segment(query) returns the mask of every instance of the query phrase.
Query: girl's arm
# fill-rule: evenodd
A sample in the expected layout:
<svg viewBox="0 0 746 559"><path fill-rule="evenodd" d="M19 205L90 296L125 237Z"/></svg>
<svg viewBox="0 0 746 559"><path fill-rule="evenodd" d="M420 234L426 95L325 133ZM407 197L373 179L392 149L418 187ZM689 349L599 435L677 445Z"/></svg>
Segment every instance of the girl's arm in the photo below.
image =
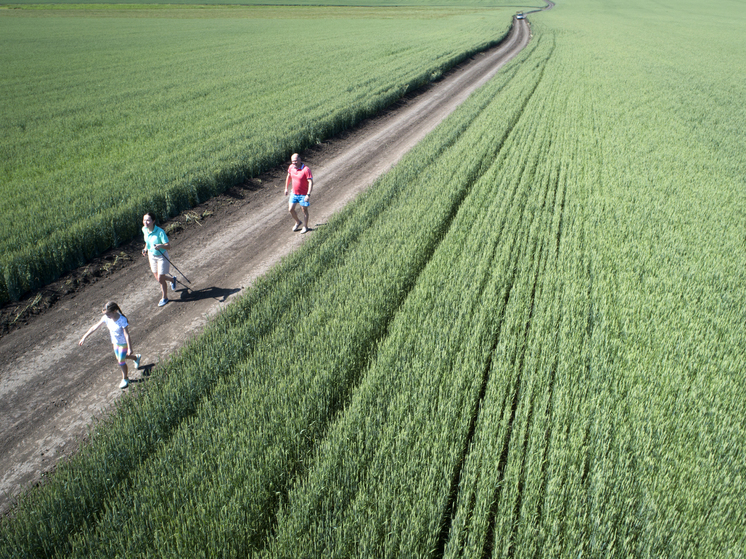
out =
<svg viewBox="0 0 746 559"><path fill-rule="evenodd" d="M123 329L124 335L127 346L127 354L125 354L129 356L133 355L132 345L131 342L128 330L128 326Z"/></svg>
<svg viewBox="0 0 746 559"><path fill-rule="evenodd" d="M104 320L103 317L100 321L91 327L89 329L84 335L79 342L79 346L82 346L84 342L89 335L100 327Z"/></svg>

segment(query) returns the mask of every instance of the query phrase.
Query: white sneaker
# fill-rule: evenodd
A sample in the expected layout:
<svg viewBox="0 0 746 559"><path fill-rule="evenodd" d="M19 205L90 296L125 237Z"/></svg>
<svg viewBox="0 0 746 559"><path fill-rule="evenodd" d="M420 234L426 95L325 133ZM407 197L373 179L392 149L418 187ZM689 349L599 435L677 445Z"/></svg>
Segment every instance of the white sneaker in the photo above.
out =
<svg viewBox="0 0 746 559"><path fill-rule="evenodd" d="M140 366L141 354L136 354L135 360L134 361L135 369L139 369Z"/></svg>
<svg viewBox="0 0 746 559"><path fill-rule="evenodd" d="M163 298L165 299L160 300L158 304L158 307L162 307L166 305L169 301L167 298Z"/></svg>
<svg viewBox="0 0 746 559"><path fill-rule="evenodd" d="M302 224L303 223L296 223L293 227L292 231L295 232L299 230L301 228Z"/></svg>
<svg viewBox="0 0 746 559"><path fill-rule="evenodd" d="M301 230L301 234L305 234L309 229L305 227L304 226Z"/></svg>
<svg viewBox="0 0 746 559"><path fill-rule="evenodd" d="M126 379L122 379L122 380L119 385L120 390L121 389L124 389L128 387L129 381Z"/></svg>

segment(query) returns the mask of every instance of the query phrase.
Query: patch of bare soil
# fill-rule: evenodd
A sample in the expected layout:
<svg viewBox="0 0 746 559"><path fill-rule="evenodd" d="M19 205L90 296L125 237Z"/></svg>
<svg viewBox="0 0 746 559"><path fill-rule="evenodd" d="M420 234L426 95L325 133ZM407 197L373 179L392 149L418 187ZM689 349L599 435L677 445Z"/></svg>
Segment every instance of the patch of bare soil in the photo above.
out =
<svg viewBox="0 0 746 559"><path fill-rule="evenodd" d="M528 43L530 31L526 20L516 20L512 33L501 45L473 57L438 81L401 100L397 105L356 128L300 154L315 176L309 222L311 229L305 236L291 231L293 221L288 214L284 186L287 163L206 202L163 224L170 237L172 261L187 277L170 296L171 302L158 309L159 289L140 250L144 243L139 239L116 248L17 303L6 305L0 312L0 512L7 512L22 489L42 482L59 460L72 454L85 439L90 425L110 409L115 400L140 387L155 366L201 330L210 318L289 252L301 247L303 240L390 168L443 119ZM77 343L87 329L100 318L100 309L107 300L116 300L128 318L133 346L143 357L140 370L129 372L133 382L125 392L118 388L120 375L106 331L98 331L80 348Z"/></svg>

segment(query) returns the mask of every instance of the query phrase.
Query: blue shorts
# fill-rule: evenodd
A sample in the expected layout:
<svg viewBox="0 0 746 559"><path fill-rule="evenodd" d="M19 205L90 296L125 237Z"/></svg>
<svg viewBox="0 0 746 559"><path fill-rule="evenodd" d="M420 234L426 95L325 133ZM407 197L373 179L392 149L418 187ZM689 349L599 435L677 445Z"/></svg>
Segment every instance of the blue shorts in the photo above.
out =
<svg viewBox="0 0 746 559"><path fill-rule="evenodd" d="M290 200L290 204L293 205L297 203L304 207L308 207L310 205L310 201L306 199L306 195L300 195L292 194Z"/></svg>

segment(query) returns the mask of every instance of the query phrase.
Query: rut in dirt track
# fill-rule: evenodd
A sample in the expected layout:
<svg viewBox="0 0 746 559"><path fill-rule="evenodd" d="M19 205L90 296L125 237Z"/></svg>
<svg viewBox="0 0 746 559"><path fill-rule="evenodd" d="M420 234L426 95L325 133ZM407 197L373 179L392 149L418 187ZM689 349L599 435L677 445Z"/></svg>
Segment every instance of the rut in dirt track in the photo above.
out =
<svg viewBox="0 0 746 559"><path fill-rule="evenodd" d="M159 292L145 260L139 257L140 241L118 249L129 263L107 278L59 300L52 308L0 339L0 513L7 511L22 488L35 483L63 457L73 453L93 420L103 415L123 392L118 388L119 376L106 335L92 337L84 348L77 347L79 338L99 316L102 303L115 299L128 317L134 350L143 354L142 369L130 374L134 382L146 382L150 370L201 330L210 317L286 255L301 245L303 236L292 232L283 190L285 168L272 170L245 187L206 203L215 216L172 236L172 261L191 278L190 290L180 288L166 307L156 309ZM301 154L316 178L310 222L316 229L390 168L461 103L529 43L530 30L526 19L515 20L510 33L500 45L480 54L453 70L442 80L354 130ZM351 181L350 169L356 170Z"/></svg>

